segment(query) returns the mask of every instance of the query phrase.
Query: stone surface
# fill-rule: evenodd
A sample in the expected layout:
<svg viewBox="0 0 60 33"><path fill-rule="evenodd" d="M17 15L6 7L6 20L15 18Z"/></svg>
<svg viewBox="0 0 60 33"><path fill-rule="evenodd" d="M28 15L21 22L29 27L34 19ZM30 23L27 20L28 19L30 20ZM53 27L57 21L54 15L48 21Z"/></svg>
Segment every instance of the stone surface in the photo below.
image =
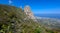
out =
<svg viewBox="0 0 60 33"><path fill-rule="evenodd" d="M30 20L31 19L35 19L35 18L30 8L31 7L27 5L27 6L24 7L24 11Z"/></svg>

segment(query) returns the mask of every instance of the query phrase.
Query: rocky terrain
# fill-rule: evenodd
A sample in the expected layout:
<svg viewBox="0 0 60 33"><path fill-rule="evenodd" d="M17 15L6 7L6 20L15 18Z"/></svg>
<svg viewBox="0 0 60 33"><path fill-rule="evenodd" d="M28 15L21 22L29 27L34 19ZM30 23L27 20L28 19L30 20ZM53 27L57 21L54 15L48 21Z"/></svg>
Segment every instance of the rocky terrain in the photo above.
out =
<svg viewBox="0 0 60 33"><path fill-rule="evenodd" d="M39 26L41 25L35 22L31 19L27 20L29 19L24 20L26 19L23 19L27 17L21 8L13 7L15 6L4 5L0 5L0 33L41 33L46 32Z"/></svg>
<svg viewBox="0 0 60 33"><path fill-rule="evenodd" d="M25 19L27 16L21 8L18 8L14 6L6 5L1 5L0 3L0 33L60 33L52 30L47 29L44 27L42 27L42 25L40 23L42 20L38 22L36 22L31 19Z"/></svg>

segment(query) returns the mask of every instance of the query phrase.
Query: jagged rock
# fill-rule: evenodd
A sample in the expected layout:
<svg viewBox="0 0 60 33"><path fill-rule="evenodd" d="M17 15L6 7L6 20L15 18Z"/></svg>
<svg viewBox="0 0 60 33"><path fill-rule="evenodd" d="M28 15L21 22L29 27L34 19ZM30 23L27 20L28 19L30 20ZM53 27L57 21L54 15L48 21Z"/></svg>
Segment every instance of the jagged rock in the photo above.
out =
<svg viewBox="0 0 60 33"><path fill-rule="evenodd" d="M30 8L31 7L27 5L27 6L24 7L24 11L26 15L27 15L29 19L35 19L35 18Z"/></svg>

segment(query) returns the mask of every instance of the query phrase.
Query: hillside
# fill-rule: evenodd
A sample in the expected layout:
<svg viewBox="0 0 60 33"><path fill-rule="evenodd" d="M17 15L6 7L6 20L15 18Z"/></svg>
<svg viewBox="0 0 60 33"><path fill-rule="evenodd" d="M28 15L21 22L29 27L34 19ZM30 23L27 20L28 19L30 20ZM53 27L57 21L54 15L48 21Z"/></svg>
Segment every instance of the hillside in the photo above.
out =
<svg viewBox="0 0 60 33"><path fill-rule="evenodd" d="M27 17L21 8L13 7L15 6L4 5L0 5L0 33L43 33L42 30L44 31L45 30L41 29L40 25L32 20L31 19L27 20L28 19L25 20L23 19Z"/></svg>

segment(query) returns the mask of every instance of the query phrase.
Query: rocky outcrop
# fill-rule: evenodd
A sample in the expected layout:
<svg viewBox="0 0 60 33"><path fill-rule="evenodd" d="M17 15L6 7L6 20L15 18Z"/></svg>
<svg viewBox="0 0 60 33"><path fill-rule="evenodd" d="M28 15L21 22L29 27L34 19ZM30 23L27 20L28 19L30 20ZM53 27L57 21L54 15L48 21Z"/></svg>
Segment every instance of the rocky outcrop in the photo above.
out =
<svg viewBox="0 0 60 33"><path fill-rule="evenodd" d="M30 8L31 7L27 5L27 6L24 7L24 11L26 15L27 15L29 19L35 19L35 18Z"/></svg>

